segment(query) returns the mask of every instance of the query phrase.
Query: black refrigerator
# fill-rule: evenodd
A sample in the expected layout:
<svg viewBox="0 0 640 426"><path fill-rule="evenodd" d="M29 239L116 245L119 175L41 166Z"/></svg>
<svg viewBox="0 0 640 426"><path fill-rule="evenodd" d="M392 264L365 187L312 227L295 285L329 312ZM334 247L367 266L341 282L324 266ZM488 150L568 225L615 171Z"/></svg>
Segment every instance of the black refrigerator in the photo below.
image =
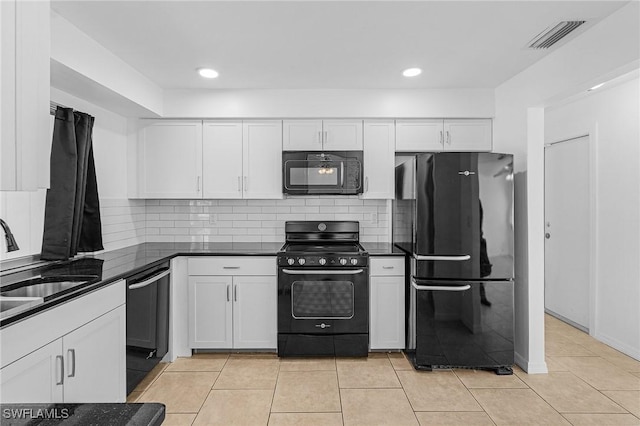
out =
<svg viewBox="0 0 640 426"><path fill-rule="evenodd" d="M416 369L427 370L456 367L493 370L498 374L511 374L514 361L513 158L510 154L461 152L457 153L424 153L396 157L395 198L393 204L393 243L409 254L411 272L407 280L407 354Z"/></svg>

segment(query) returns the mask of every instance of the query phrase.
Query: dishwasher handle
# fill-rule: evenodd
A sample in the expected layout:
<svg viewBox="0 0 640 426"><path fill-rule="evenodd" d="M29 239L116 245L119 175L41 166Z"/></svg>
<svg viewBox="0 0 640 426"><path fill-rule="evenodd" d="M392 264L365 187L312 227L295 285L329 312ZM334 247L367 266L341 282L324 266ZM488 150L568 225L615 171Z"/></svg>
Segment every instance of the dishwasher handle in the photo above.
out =
<svg viewBox="0 0 640 426"><path fill-rule="evenodd" d="M129 290L133 290L145 287L170 274L170 269L166 269L142 281L127 285Z"/></svg>

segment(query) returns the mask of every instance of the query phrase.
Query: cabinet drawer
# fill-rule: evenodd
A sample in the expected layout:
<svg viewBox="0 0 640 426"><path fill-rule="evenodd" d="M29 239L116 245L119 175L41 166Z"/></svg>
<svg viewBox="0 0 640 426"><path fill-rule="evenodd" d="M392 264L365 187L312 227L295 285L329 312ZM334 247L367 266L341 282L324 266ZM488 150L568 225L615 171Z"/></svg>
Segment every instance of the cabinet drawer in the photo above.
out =
<svg viewBox="0 0 640 426"><path fill-rule="evenodd" d="M277 269L277 265L276 258L272 256L217 256L213 257L188 258L188 275L236 275L240 276L263 275L276 275Z"/></svg>
<svg viewBox="0 0 640 426"><path fill-rule="evenodd" d="M370 257L370 276L395 276L404 275L404 257Z"/></svg>

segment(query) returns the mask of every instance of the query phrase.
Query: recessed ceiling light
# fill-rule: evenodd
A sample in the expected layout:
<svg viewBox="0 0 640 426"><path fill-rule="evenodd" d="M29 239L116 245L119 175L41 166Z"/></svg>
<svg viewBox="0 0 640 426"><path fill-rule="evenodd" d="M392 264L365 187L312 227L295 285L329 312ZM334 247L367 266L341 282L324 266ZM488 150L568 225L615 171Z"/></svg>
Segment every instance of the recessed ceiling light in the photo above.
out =
<svg viewBox="0 0 640 426"><path fill-rule="evenodd" d="M211 78L210 79L218 77L218 72L212 69L206 68L201 68L197 70L201 77L207 78Z"/></svg>
<svg viewBox="0 0 640 426"><path fill-rule="evenodd" d="M403 71L403 76L408 77L414 77L420 75L422 72L423 71L419 68L410 68Z"/></svg>
<svg viewBox="0 0 640 426"><path fill-rule="evenodd" d="M595 90L603 86L604 84L605 83L602 83L598 84L594 86L587 90L591 91L594 90Z"/></svg>

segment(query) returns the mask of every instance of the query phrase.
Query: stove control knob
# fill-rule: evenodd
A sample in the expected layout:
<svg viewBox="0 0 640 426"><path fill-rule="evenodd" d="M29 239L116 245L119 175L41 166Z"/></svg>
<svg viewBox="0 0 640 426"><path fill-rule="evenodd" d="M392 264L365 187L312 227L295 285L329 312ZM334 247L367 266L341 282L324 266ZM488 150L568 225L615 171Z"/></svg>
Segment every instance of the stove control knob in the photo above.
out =
<svg viewBox="0 0 640 426"><path fill-rule="evenodd" d="M352 258L350 262L353 265L357 265L358 261L356 258Z"/></svg>
<svg viewBox="0 0 640 426"><path fill-rule="evenodd" d="M288 257L287 262L289 265L293 265L295 262L296 261L292 258L289 258Z"/></svg>
<svg viewBox="0 0 640 426"><path fill-rule="evenodd" d="M320 258L319 260L319 264L323 266L326 264L326 259L324 258Z"/></svg>
<svg viewBox="0 0 640 426"><path fill-rule="evenodd" d="M343 258L340 258L339 261L340 264L344 266L345 265L347 264L347 259Z"/></svg>
<svg viewBox="0 0 640 426"><path fill-rule="evenodd" d="M298 262L300 265L304 265L305 264L305 260L304 258L300 258L299 257Z"/></svg>

